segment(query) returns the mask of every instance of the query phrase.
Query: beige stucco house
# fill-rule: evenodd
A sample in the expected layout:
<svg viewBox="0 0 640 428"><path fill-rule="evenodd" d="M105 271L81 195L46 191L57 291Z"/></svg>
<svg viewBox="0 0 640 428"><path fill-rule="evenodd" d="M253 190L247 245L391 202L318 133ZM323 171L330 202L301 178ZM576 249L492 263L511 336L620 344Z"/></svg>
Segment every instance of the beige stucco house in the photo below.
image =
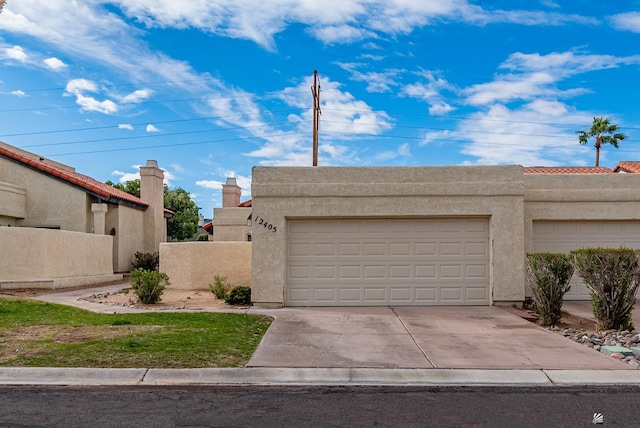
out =
<svg viewBox="0 0 640 428"><path fill-rule="evenodd" d="M520 166L459 166L455 167L254 167L252 179L253 262L252 299L257 306L336 306L469 305L519 304L527 297L523 268L526 252L567 251L586 246L640 247L640 174L619 174L608 168L524 168ZM588 299L587 288L575 279L568 299Z"/></svg>
<svg viewBox="0 0 640 428"><path fill-rule="evenodd" d="M99 282L112 279L114 273L129 271L136 251L157 253L160 243L166 241L166 217L171 214L164 209L163 196L163 173L155 161L149 161L141 170L141 198L135 197L77 172L71 167L0 142L0 258L1 262L0 287L34 286L52 288Z"/></svg>
<svg viewBox="0 0 640 428"><path fill-rule="evenodd" d="M235 178L227 178L226 182L222 187L222 207L214 209L212 222L204 228L207 229L212 229L213 241L227 241L248 242L252 242L252 200L240 203L241 189Z"/></svg>

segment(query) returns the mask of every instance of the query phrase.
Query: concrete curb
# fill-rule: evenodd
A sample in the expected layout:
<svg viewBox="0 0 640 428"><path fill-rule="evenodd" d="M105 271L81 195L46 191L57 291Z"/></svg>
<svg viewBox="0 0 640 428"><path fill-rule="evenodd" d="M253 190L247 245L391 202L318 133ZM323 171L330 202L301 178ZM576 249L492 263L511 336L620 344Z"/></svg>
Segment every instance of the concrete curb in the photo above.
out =
<svg viewBox="0 0 640 428"><path fill-rule="evenodd" d="M0 385L84 385L88 386L113 385L145 385L150 386L173 385L254 385L323 386L443 386L550 386L609 385L640 385L640 371L614 370L492 370L470 369L383 369L361 368L222 368L178 369L40 368L9 368L0 368Z"/></svg>
<svg viewBox="0 0 640 428"><path fill-rule="evenodd" d="M26 368L5 367L0 369L0 385L128 385L141 383L148 369L124 368L42 368L38 367Z"/></svg>

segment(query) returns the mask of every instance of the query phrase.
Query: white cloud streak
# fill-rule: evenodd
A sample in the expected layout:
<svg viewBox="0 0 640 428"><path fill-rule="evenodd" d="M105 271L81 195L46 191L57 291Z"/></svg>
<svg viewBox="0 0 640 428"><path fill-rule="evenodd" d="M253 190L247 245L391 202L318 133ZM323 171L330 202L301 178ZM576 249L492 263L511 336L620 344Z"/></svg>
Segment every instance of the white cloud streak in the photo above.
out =
<svg viewBox="0 0 640 428"><path fill-rule="evenodd" d="M113 101L106 99L108 100L99 101L92 96L85 94L88 93L95 93L99 91L97 85L92 81L85 79L74 79L69 81L65 89L65 96L76 96L76 103L80 106L83 111L92 111L110 115L114 114L118 111L118 107Z"/></svg>
<svg viewBox="0 0 640 428"><path fill-rule="evenodd" d="M55 71L59 71L64 69L68 67L67 66L64 62L59 59L54 57L50 57L43 60L44 64L50 69Z"/></svg>

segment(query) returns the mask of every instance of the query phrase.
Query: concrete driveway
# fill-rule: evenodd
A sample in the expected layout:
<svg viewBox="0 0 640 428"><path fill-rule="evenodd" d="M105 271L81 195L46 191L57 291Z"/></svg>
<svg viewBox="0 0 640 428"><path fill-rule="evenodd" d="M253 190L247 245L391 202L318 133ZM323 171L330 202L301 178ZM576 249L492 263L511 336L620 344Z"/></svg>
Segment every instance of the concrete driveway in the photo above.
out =
<svg viewBox="0 0 640 428"><path fill-rule="evenodd" d="M594 370L603 369L634 370L631 366L607 356L533 324L497 307L415 307L315 308L286 308L271 310L251 310L275 316L274 321L249 363L248 367L323 367L410 368L526 369L573 369Z"/></svg>

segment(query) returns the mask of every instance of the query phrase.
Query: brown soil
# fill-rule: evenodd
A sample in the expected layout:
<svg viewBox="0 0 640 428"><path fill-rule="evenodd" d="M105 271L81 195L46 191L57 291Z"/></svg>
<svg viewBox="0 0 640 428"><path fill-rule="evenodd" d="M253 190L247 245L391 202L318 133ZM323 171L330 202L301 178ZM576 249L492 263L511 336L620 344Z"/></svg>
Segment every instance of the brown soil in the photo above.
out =
<svg viewBox="0 0 640 428"><path fill-rule="evenodd" d="M211 310L229 308L223 300L217 299L210 291L198 290L178 290L167 288L162 294L160 302L153 304L142 304L132 290L126 288L123 292L96 297L86 297L86 301L108 305L112 305L117 302L120 305L134 305L139 308L143 308L157 310L181 309L188 310Z"/></svg>
<svg viewBox="0 0 640 428"><path fill-rule="evenodd" d="M126 286L129 284L122 284L123 291L118 293L99 296L88 296L83 299L89 302L100 303L106 305L112 305L116 303L122 306L134 305L139 308L158 310L180 309L196 311L197 310L212 310L230 308L223 300L217 299L210 291L200 290L179 290L166 288L161 297L161 301L154 304L142 304L132 290ZM0 295L11 296L21 298L36 298L40 295L54 292L63 292L69 290L1 290Z"/></svg>

